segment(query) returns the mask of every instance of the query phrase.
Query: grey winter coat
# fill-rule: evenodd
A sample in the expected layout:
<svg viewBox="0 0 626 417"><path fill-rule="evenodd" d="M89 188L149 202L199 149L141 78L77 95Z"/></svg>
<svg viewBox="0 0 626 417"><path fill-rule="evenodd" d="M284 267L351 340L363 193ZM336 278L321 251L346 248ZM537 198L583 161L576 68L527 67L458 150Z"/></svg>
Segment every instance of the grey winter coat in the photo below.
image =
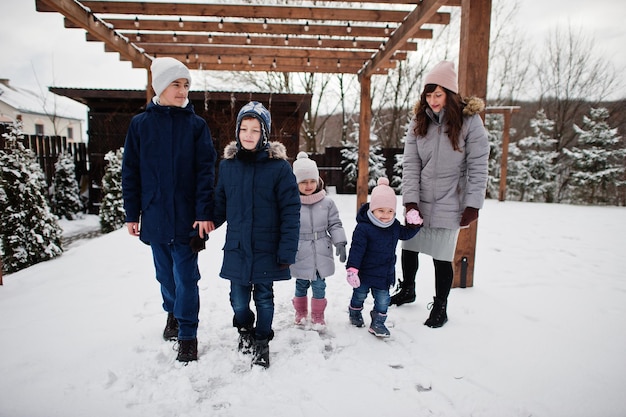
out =
<svg viewBox="0 0 626 417"><path fill-rule="evenodd" d="M301 195L300 224L300 231L296 261L291 267L291 273L294 278L313 280L317 279L316 271L322 279L335 274L335 264L333 256L333 245L347 244L347 238L340 219L338 210L333 200L326 196L326 191L322 190L309 196Z"/></svg>
<svg viewBox="0 0 626 417"><path fill-rule="evenodd" d="M482 208L485 196L488 170L489 145L486 131L478 113L484 109L484 104L480 98L470 98L464 110L463 124L459 142L460 151L454 150L445 130L445 116L441 123L430 111L431 121L425 137L415 135L415 118L410 123L405 137L402 186L403 203L417 203L424 222L423 226L433 228L458 229L463 210L467 207Z"/></svg>

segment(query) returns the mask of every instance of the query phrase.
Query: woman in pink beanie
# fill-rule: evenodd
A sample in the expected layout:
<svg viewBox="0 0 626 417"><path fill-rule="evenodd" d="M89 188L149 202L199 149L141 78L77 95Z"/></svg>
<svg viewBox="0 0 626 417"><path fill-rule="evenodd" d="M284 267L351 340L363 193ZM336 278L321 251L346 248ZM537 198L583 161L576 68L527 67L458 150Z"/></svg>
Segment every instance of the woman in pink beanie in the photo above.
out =
<svg viewBox="0 0 626 417"><path fill-rule="evenodd" d="M465 101L459 95L456 71L452 62L442 60L426 76L424 90L414 108L414 117L409 124L404 141L403 177L402 181L403 201L407 213L411 210L417 210L424 219L423 229L416 237L403 243L401 259L403 278L390 303L398 305L415 302L415 278L418 267L418 253L425 253L433 257L435 272L435 294L430 315L424 324L433 328L443 326L447 321L447 301L453 279L453 261L459 229L465 227L477 219L479 210L483 204L486 190L489 149L487 134L479 114L485 108L482 99L472 97Z"/></svg>
<svg viewBox="0 0 626 417"><path fill-rule="evenodd" d="M414 210L407 214L407 226L402 225L396 218L396 197L395 192L389 185L388 178L380 178L376 187L372 190L370 202L363 205L358 212L356 219L357 225L353 233L349 256L346 264L347 272L347 281L354 288L349 307L349 316L351 324L357 327L363 327L364 323L362 315L362 311L365 299L371 290L374 301L374 307L370 314L372 321L368 331L377 337L389 337L390 333L385 324L390 298L389 288L394 285L395 279L396 249L398 240L408 240L417 234L421 223L418 213Z"/></svg>

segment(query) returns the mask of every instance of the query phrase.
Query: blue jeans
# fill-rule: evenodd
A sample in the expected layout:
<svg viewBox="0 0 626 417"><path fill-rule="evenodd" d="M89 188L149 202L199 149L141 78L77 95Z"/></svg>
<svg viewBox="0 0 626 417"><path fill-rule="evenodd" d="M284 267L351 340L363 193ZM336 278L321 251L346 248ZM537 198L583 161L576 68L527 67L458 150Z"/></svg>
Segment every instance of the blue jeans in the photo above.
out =
<svg viewBox="0 0 626 417"><path fill-rule="evenodd" d="M310 286L312 290L312 297L316 299L321 299L325 298L326 283L324 279L319 277L319 274L317 274L318 279L311 281L307 279L296 279L295 292L295 297L306 297Z"/></svg>
<svg viewBox="0 0 626 417"><path fill-rule="evenodd" d="M355 309L361 309L368 294L371 288L371 290L374 300L374 310L382 314L386 314L390 303L390 298L389 289L385 290L362 286L353 289L353 294L351 299L350 306Z"/></svg>
<svg viewBox="0 0 626 417"><path fill-rule="evenodd" d="M196 338L199 319L199 294L198 283L200 276L198 265L198 255L192 251L188 244L160 244L152 243L151 246L156 273L156 277L161 286L161 292L163 300L163 309L169 313L173 313L179 324L178 340L190 340Z"/></svg>
<svg viewBox="0 0 626 417"><path fill-rule="evenodd" d="M257 317L255 331L255 340L271 339L273 336L272 326L274 311L274 303L273 282L268 283L248 285L239 284L231 281L230 300L234 314L233 325L238 328L246 328L250 329L254 327L255 316L250 307L250 302L253 297L256 308Z"/></svg>

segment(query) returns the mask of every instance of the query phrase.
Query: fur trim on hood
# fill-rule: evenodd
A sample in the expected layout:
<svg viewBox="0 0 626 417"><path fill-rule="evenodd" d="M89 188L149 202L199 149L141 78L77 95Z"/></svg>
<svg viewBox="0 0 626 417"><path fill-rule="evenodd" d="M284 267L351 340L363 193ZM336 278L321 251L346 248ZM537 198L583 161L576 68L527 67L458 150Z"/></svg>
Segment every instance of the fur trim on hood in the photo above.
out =
<svg viewBox="0 0 626 417"><path fill-rule="evenodd" d="M484 101L480 98L475 96L471 96L463 99L464 106L463 109L463 116L472 116L480 113L484 111L485 107ZM423 109L419 100L414 107L413 111L413 115L418 114ZM425 106L428 107L428 105Z"/></svg>
<svg viewBox="0 0 626 417"><path fill-rule="evenodd" d="M267 152L270 159L281 159L288 160L286 149L284 145L280 142L276 141L270 141L265 149ZM236 141L232 141L224 148L223 157L225 159L234 159L239 151ZM262 150L255 152L261 152Z"/></svg>

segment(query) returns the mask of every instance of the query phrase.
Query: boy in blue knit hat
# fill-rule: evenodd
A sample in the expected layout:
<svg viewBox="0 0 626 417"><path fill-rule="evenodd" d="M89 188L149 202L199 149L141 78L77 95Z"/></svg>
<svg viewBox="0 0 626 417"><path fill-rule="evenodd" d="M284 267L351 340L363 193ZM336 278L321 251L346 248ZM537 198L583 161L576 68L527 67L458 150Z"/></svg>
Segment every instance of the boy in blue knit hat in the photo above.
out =
<svg viewBox="0 0 626 417"><path fill-rule="evenodd" d="M238 114L236 126L236 140L225 147L220 167L215 199L215 224L217 228L226 221L227 225L223 262L220 277L230 280L230 302L234 312L233 323L239 333L239 350L244 353L252 353L252 364L266 368L270 366L269 353L269 342L273 337L274 295L273 282L291 279L289 266L295 262L298 245L300 221L300 197L295 177L288 161L285 146L279 142L270 142L271 122L270 112L260 103L254 101L245 105ZM249 305L253 298L256 309L256 317Z"/></svg>

